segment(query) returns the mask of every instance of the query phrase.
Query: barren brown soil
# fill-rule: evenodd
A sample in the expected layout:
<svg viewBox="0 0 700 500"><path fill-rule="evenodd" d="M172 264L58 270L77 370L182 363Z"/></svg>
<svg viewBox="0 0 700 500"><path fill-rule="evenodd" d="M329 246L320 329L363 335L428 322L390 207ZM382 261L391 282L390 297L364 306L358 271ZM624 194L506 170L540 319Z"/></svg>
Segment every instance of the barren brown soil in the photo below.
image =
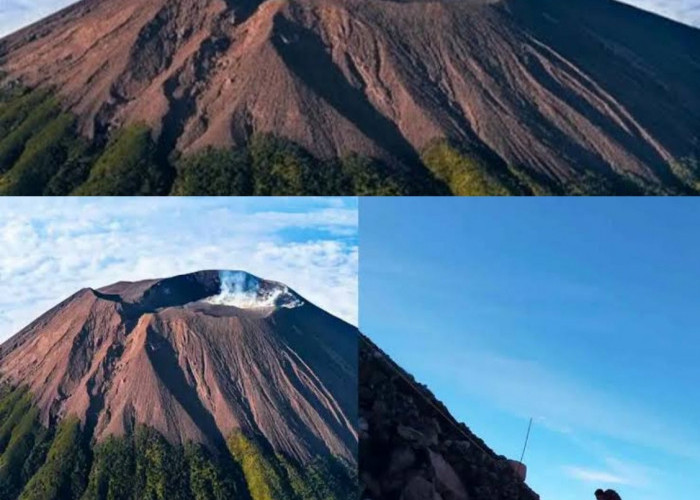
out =
<svg viewBox="0 0 700 500"><path fill-rule="evenodd" d="M209 271L167 279L132 283L119 283L99 290L83 289L48 312L0 346L0 374L3 381L29 387L41 412L42 423L48 424L67 415L77 415L98 441L111 434L120 436L140 424L153 427L174 443L196 442L216 447L235 430L265 437L276 451L305 462L314 457L331 454L352 464L356 462L357 434L357 330L305 301L300 307L244 309L201 301L219 292L219 272ZM277 284L262 281L265 286Z"/></svg>
<svg viewBox="0 0 700 500"><path fill-rule="evenodd" d="M112 127L142 121L154 128L162 151L192 152L207 145L222 146L242 143L254 132L268 132L293 140L323 159L353 152L386 159L413 160L431 141L446 137L492 161L527 169L562 182L585 170L620 173L654 185L662 184L671 177L669 164L696 152L700 128L700 31L609 0L445 0L430 1L340 0L86 0L0 41L0 70L30 86L55 86L70 110L78 114L84 134L103 134Z"/></svg>

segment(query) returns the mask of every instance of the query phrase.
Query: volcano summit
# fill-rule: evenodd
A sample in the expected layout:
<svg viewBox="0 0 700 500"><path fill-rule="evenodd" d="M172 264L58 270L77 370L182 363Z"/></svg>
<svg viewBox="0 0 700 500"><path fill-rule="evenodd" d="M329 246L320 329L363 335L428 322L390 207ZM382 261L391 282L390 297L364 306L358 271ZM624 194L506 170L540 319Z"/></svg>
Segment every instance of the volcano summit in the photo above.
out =
<svg viewBox="0 0 700 500"><path fill-rule="evenodd" d="M5 106L0 107L0 130L8 135L0 144L0 192L7 194L134 194L138 193L219 194L355 194L428 192L446 194L695 193L699 190L700 92L700 31L611 0L446 0L424 1L358 0L85 0L0 40L0 68L3 73Z"/></svg>
<svg viewBox="0 0 700 500"><path fill-rule="evenodd" d="M205 271L166 279L116 283L98 290L83 289L59 304L0 346L0 376L4 385L0 399L0 489L3 498L157 498L344 499L355 490L357 397L357 329L315 307L284 285L261 279L241 271Z"/></svg>

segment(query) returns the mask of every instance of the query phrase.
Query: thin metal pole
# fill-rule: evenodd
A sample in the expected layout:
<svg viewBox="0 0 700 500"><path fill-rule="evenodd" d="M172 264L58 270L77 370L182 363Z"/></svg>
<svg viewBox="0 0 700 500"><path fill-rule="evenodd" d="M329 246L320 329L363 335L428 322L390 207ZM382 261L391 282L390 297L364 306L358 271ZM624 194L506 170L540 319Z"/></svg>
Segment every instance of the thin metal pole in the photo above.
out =
<svg viewBox="0 0 700 500"><path fill-rule="evenodd" d="M530 419L526 436L525 444L524 445L520 460L520 463L522 463L529 438L531 428L533 419L531 417Z"/></svg>

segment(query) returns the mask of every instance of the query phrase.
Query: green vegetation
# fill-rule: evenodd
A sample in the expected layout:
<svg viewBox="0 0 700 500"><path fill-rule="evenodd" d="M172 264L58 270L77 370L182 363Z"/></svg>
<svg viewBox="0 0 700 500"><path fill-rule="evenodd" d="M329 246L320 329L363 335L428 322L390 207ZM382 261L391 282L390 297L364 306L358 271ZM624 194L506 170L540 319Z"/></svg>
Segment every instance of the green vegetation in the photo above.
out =
<svg viewBox="0 0 700 500"><path fill-rule="evenodd" d="M576 196L588 195L597 196L602 196L612 193L613 185L610 179L598 173L590 171L585 171L578 177L566 183L564 187L566 193Z"/></svg>
<svg viewBox="0 0 700 500"><path fill-rule="evenodd" d="M107 146L92 168L87 181L75 190L73 194L78 195L109 195L113 196L128 195L155 195L164 193L168 184L169 174L166 168L158 164L156 157L156 146L152 139L150 129L142 124L123 128Z"/></svg>
<svg viewBox="0 0 700 500"><path fill-rule="evenodd" d="M186 500L190 498L189 466L183 447L173 447L158 433L152 429L145 427L138 427L135 434L136 478L135 494L137 498L153 500Z"/></svg>
<svg viewBox="0 0 700 500"><path fill-rule="evenodd" d="M86 485L87 469L87 456L81 434L80 422L75 416L64 420L59 424L56 434L51 443L44 463L30 479L24 488L19 498L21 500L64 500L79 499Z"/></svg>
<svg viewBox="0 0 700 500"><path fill-rule="evenodd" d="M286 479L284 472L271 453L266 451L253 439L247 437L240 431L232 434L227 442L230 451L236 461L241 465L252 500L276 500L282 498L292 498L292 490Z"/></svg>
<svg viewBox="0 0 700 500"><path fill-rule="evenodd" d="M42 194L46 196L57 196L66 195L74 192L88 177L93 159L93 154L88 143L79 139L71 155L67 155L67 159L63 165L57 170L55 174L46 184Z"/></svg>
<svg viewBox="0 0 700 500"><path fill-rule="evenodd" d="M6 385L3 385L0 394L0 434L7 423L7 419L20 399L25 396L26 390L24 389L14 389ZM1 449L5 446L0 446Z"/></svg>
<svg viewBox="0 0 700 500"><path fill-rule="evenodd" d="M77 134L74 116L62 112L55 100L48 92L36 91L17 95L9 100L7 96L0 98L0 195L21 195L68 194L70 190L84 181L85 176L73 179L71 186L64 181L69 171L71 177L76 177L76 168L86 161L90 161L90 150L88 142ZM58 193L51 192L58 186L62 192Z"/></svg>
<svg viewBox="0 0 700 500"><path fill-rule="evenodd" d="M111 500L128 499L151 500L228 500L234 498L246 498L236 495L237 472L224 459L216 458L200 445L172 446L158 432L146 427L138 427L132 436L125 438L110 437L96 447L88 485L82 500Z"/></svg>
<svg viewBox="0 0 700 500"><path fill-rule="evenodd" d="M82 500L131 500L133 496L135 465L133 444L132 440L118 438L110 436L95 448L86 491L82 496Z"/></svg>
<svg viewBox="0 0 700 500"><path fill-rule="evenodd" d="M576 177L563 184L562 189L564 194L579 196L630 196L649 195L656 196L660 195L679 194L673 185L662 186L650 182L643 178L629 173L621 175L617 175L611 171L607 172L584 170Z"/></svg>
<svg viewBox="0 0 700 500"><path fill-rule="evenodd" d="M91 141L79 134L75 117L63 112L50 91L14 87L0 91L0 195L211 195L215 196L324 195L382 195L387 196L424 194L469 196L598 194L691 194L700 192L700 164L698 152L671 164L666 185L659 185L631 175L587 170L566 182L557 182L532 170L515 165L508 165L484 152L462 149L444 140L435 141L423 151L419 159L389 164L355 154L328 160L317 159L300 146L282 138L261 134L252 136L249 143L237 148L208 148L178 157L160 151L150 129L144 125L131 125L115 131L110 137L99 137Z"/></svg>
<svg viewBox="0 0 700 500"><path fill-rule="evenodd" d="M36 91L30 92L26 90L18 90L16 89L10 92L4 91L0 93L0 137L6 137L15 129L20 125L33 113L42 112L50 108L53 112L57 111L55 104L50 98L50 92L46 91Z"/></svg>
<svg viewBox="0 0 700 500"><path fill-rule="evenodd" d="M354 496L356 491L356 479L348 467L334 459L316 460L302 467L293 461L276 454L261 440L246 438L240 431L232 435L224 448L215 453L199 444L172 445L157 431L141 425L126 437L109 437L96 445L90 443L78 418L69 416L50 428L42 426L29 392L24 388L0 387L0 498L4 500L307 500L345 500Z"/></svg>
<svg viewBox="0 0 700 500"><path fill-rule="evenodd" d="M253 137L249 149L254 190L255 194L266 196L277 195L321 194L325 189L335 184L333 176L322 176L320 170L315 167L315 159L297 145L281 139L264 135Z"/></svg>
<svg viewBox="0 0 700 500"><path fill-rule="evenodd" d="M60 114L47 123L42 129L27 142L21 155L9 172L0 179L0 195L43 195L44 188L58 172L64 164L73 159L76 153L82 152L83 148L80 139L75 139L72 133L74 126L74 119L70 115Z"/></svg>
<svg viewBox="0 0 700 500"><path fill-rule="evenodd" d="M400 174L388 175L389 169L379 161L355 154L351 154L334 162L340 170L338 190L338 194L353 194L359 196L398 196L411 194L415 184L421 184L421 181L412 181L407 178L407 174Z"/></svg>
<svg viewBox="0 0 700 500"><path fill-rule="evenodd" d="M31 403L30 394L24 389L18 389L4 398L1 405L3 416L0 428L0 498L14 498L20 491L24 481L23 473L25 463L29 457L35 444L43 434L38 421L38 411Z"/></svg>
<svg viewBox="0 0 700 500"><path fill-rule="evenodd" d="M508 169L512 176L516 181L518 185L522 187L523 194L530 194L536 196L548 196L566 194L561 187L557 186L549 179L543 175L532 171L528 169L509 165Z"/></svg>
<svg viewBox="0 0 700 500"><path fill-rule="evenodd" d="M118 130L104 145L102 140L89 141L78 133L75 117L63 112L50 91L13 88L0 91L0 195L303 195L395 195L430 192L434 187L425 188L426 179L418 179L396 166L390 167L378 161L354 155L339 159L325 161L316 159L301 147L289 141L268 135L255 135L250 143L238 149L219 149L211 148L181 157L173 166L159 151L149 128L143 125L132 125Z"/></svg>
<svg viewBox="0 0 700 500"><path fill-rule="evenodd" d="M438 141L426 149L422 155L423 163L433 174L436 178L444 182L449 188L452 194L459 196L505 196L511 194L517 194L512 191L503 179L494 174L491 168L479 158L457 149L445 141Z"/></svg>
<svg viewBox="0 0 700 500"><path fill-rule="evenodd" d="M258 135L253 137L248 148L250 157L253 191L254 195L349 195L353 194L374 195L388 195L409 194L411 181L403 176L389 173L392 169L378 161L354 155L340 159L325 161L317 160L301 147L286 140L268 135Z"/></svg>
<svg viewBox="0 0 700 500"><path fill-rule="evenodd" d="M294 494L300 499L307 500L341 500L354 498L357 494L358 487L356 478L349 468L333 457L322 459L318 457L309 464L305 465L303 469L278 454L278 459L285 469Z"/></svg>
<svg viewBox="0 0 700 500"><path fill-rule="evenodd" d="M676 162L672 162L670 166L672 172L683 185L695 193L700 193L700 155L694 153Z"/></svg>
<svg viewBox="0 0 700 500"><path fill-rule="evenodd" d="M36 98L31 94L20 99L22 105L14 106L9 106L0 113L0 173L8 172L21 156L28 141L34 136L42 131L47 122L51 122L60 112L55 100L43 94L39 94ZM35 102L40 98L40 102Z"/></svg>
<svg viewBox="0 0 700 500"><path fill-rule="evenodd" d="M51 430L40 426L37 432L36 438L32 449L24 464L22 472L22 482L25 483L29 481L45 462L47 455L52 443L53 435Z"/></svg>
<svg viewBox="0 0 700 500"><path fill-rule="evenodd" d="M239 431L232 434L228 440L228 446L235 460L241 464L245 478L252 500L274 500L278 499L297 500L343 500L354 498L357 493L357 483L354 473L346 466L334 458L321 459L317 458L302 467L286 457L275 453L262 444L261 440L246 436Z"/></svg>
<svg viewBox="0 0 700 500"><path fill-rule="evenodd" d="M189 444L185 448L186 461L189 467L189 477L190 487L194 500L228 500L236 497L236 481L242 482L241 473L236 468L236 463L226 461L223 457L218 463L203 446ZM242 493L239 498L245 498Z"/></svg>
<svg viewBox="0 0 700 500"><path fill-rule="evenodd" d="M0 113L10 104L16 102L21 97L27 93L27 89L24 87L17 84L17 82L11 83L5 82L0 88ZM7 77L6 73L0 70L0 81Z"/></svg>
<svg viewBox="0 0 700 500"><path fill-rule="evenodd" d="M236 483L240 477L231 463L227 462L225 457L215 457L200 445L172 446L158 432L146 427L138 427L132 436L123 438L110 437L95 447L93 460L87 488L81 500L118 500L122 499L157 500L227 500L235 498L245 499L245 495L237 495Z"/></svg>
<svg viewBox="0 0 700 500"><path fill-rule="evenodd" d="M260 196L279 195L393 195L408 194L410 190L409 181L388 175L389 168L377 161L354 155L332 161L318 161L302 148L288 141L267 135L255 135L248 146L234 150L209 148L185 157L178 162L176 179L172 191L173 195L256 195Z"/></svg>
<svg viewBox="0 0 700 500"><path fill-rule="evenodd" d="M236 150L207 148L201 152L182 158L177 167L178 173L172 191L173 195L245 195L253 193L249 157L245 151Z"/></svg>

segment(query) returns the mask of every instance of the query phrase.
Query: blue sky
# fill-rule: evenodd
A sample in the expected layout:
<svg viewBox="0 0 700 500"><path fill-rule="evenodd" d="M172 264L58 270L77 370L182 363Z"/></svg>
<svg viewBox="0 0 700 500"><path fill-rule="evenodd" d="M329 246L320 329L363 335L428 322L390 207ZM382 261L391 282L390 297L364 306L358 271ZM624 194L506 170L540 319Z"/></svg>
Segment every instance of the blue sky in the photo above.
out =
<svg viewBox="0 0 700 500"><path fill-rule="evenodd" d="M464 421L494 449L512 458L519 458L529 417L536 419L525 461L529 467L528 483L546 500L590 500L596 487L614 487L625 500L694 499L700 488L700 397L700 318L698 311L700 288L700 199L616 199L584 198L523 199L364 199L360 200L360 328L420 381L426 383L460 421Z"/></svg>
<svg viewBox="0 0 700 500"><path fill-rule="evenodd" d="M38 20L73 3L73 0L3 0L0 4L0 38L20 28ZM700 26L700 0L623 0L624 2L691 25Z"/></svg>
<svg viewBox="0 0 700 500"><path fill-rule="evenodd" d="M357 235L357 201L353 198L46 198L37 199L0 198L0 341L4 340L61 300L83 287L100 287L117 281L165 277L205 269L239 269L286 284L315 304L352 323L356 323L358 258Z"/></svg>

